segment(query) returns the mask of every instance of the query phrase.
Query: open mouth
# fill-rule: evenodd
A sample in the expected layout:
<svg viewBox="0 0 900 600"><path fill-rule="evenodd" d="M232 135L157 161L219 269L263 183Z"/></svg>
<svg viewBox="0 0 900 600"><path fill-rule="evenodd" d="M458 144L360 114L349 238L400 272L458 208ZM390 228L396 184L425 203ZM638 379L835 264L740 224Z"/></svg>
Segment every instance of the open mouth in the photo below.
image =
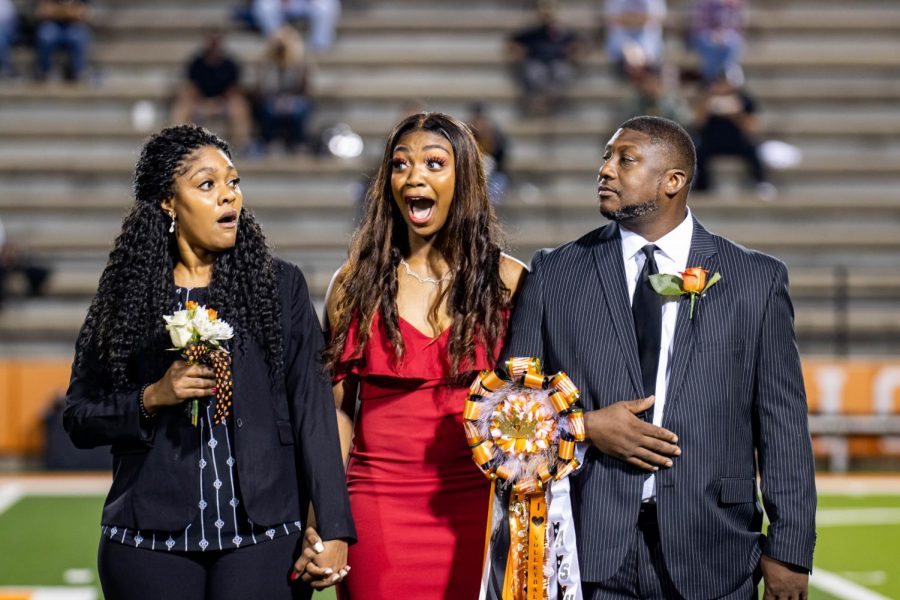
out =
<svg viewBox="0 0 900 600"><path fill-rule="evenodd" d="M435 201L430 198L409 196L405 198L408 209L408 214L411 221L417 225L421 225L427 223L431 219L435 205Z"/></svg>
<svg viewBox="0 0 900 600"><path fill-rule="evenodd" d="M232 210L225 213L217 220L217 224L222 226L231 228L236 226L238 219L238 211Z"/></svg>

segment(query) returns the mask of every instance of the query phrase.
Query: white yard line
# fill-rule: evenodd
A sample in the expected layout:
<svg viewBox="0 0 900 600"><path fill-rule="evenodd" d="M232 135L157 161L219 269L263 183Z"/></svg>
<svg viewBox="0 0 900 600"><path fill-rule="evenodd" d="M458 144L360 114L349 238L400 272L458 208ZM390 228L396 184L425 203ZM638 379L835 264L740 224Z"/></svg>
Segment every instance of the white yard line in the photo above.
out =
<svg viewBox="0 0 900 600"><path fill-rule="evenodd" d="M92 588L82 588L78 589L64 588L38 588L32 595L30 600L97 600L97 592Z"/></svg>
<svg viewBox="0 0 900 600"><path fill-rule="evenodd" d="M816 527L868 525L891 525L900 524L900 508L848 508L846 509L821 509L816 512Z"/></svg>
<svg viewBox="0 0 900 600"><path fill-rule="evenodd" d="M24 495L55 496L104 495L109 491L111 483L111 475L53 474L55 475L38 475L0 476L0 489L9 486L19 486Z"/></svg>
<svg viewBox="0 0 900 600"><path fill-rule="evenodd" d="M900 494L900 477L892 475L841 475L819 474L816 479L816 485L818 492L822 495L855 496L878 495L878 494L891 495Z"/></svg>
<svg viewBox="0 0 900 600"><path fill-rule="evenodd" d="M26 493L24 488L21 484L11 483L10 484L0 485L0 516L23 497Z"/></svg>
<svg viewBox="0 0 900 600"><path fill-rule="evenodd" d="M35 587L9 586L4 586L0 588L0 598L7 596L24 596L32 600L97 600L98 597L96 589L89 587Z"/></svg>
<svg viewBox="0 0 900 600"><path fill-rule="evenodd" d="M811 586L819 589L837 598L844 600L890 600L888 597L881 595L835 574L815 566L809 582Z"/></svg>

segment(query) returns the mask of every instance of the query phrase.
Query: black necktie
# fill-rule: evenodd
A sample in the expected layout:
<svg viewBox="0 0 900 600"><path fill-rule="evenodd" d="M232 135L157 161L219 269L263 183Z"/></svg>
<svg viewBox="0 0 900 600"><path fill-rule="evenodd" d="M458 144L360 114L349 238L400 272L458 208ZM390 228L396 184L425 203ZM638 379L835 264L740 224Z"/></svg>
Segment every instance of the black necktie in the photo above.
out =
<svg viewBox="0 0 900 600"><path fill-rule="evenodd" d="M632 303L632 310L637 337L638 351L642 375L644 397L655 394L656 382L661 342L662 310L661 296L652 288L649 279L650 274L658 274L658 268L654 256L657 247L651 243L641 249L646 258L636 285ZM652 408L645 413L645 417L648 421L652 421Z"/></svg>

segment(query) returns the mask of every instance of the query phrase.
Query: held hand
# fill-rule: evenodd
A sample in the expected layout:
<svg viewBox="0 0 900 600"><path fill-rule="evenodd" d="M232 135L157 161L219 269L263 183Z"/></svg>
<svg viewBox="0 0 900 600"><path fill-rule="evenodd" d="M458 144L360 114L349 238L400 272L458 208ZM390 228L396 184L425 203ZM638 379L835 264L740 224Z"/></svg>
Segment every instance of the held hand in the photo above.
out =
<svg viewBox="0 0 900 600"><path fill-rule="evenodd" d="M585 413L585 426L588 439L603 453L647 471L656 471L661 467L672 467L671 457L680 455L682 451L675 445L679 439L674 433L646 422L637 416L653 406L655 399L653 396L643 399L618 402L609 406Z"/></svg>
<svg viewBox="0 0 900 600"><path fill-rule="evenodd" d="M144 406L151 414L162 407L177 405L186 400L211 396L214 392L215 386L215 376L212 369L203 365L189 365L182 360L176 360L159 381L147 387L144 393Z"/></svg>
<svg viewBox="0 0 900 600"><path fill-rule="evenodd" d="M763 555L761 559L761 566L764 582L764 600L806 600L808 596L808 585L809 575L805 569L790 564L784 563Z"/></svg>
<svg viewBox="0 0 900 600"><path fill-rule="evenodd" d="M342 580L350 572L350 566L346 564L347 558L347 544L342 540L332 540L324 543L319 537L314 528L308 527L304 535L303 549L299 558L296 562L290 580L295 581L298 577L315 589L320 590L331 586Z"/></svg>

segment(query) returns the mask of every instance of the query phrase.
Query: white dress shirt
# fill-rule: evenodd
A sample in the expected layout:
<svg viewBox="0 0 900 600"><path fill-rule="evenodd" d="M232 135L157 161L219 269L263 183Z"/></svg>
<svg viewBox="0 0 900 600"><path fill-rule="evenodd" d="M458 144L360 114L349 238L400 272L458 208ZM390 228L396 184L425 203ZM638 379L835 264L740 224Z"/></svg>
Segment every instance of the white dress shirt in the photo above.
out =
<svg viewBox="0 0 900 600"><path fill-rule="evenodd" d="M688 208L686 217L677 227L655 242L650 242L638 234L620 226L622 251L629 298L633 299L637 281L644 264L645 257L641 250L646 245L652 243L656 245L655 257L659 273L680 275L686 269L693 233L693 222L691 212ZM663 297L661 343L659 357L653 413L653 424L661 426L665 406L678 308L680 297ZM655 477L651 475L644 483L642 500L648 500L655 497Z"/></svg>

